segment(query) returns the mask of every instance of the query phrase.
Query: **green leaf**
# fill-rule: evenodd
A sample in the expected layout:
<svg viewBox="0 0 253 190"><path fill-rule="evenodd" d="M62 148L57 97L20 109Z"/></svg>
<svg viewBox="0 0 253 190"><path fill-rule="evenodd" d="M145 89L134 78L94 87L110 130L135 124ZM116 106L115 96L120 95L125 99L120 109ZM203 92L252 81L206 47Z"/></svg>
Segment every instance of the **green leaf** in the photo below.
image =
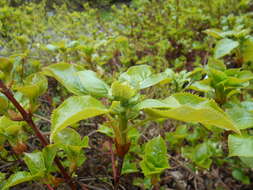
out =
<svg viewBox="0 0 253 190"><path fill-rule="evenodd" d="M52 120L51 133L50 140L52 141L54 136L60 131L70 125L77 123L78 121L97 116L108 112L108 111L103 104L94 98L90 96L73 96L64 101L58 108L54 110L51 119Z"/></svg>
<svg viewBox="0 0 253 190"><path fill-rule="evenodd" d="M134 66L130 68L125 72L120 75L119 80L121 81L125 81L127 82L136 89L142 89L147 88L154 85L164 81L166 80L168 83L168 77L169 73L165 71L165 72L157 74L152 74L152 69L150 66L146 65L140 65L138 66Z"/></svg>
<svg viewBox="0 0 253 190"><path fill-rule="evenodd" d="M215 29L208 29L204 31L204 32L210 36L215 37L213 38L219 39L224 37L223 32L221 30L217 29L213 28Z"/></svg>
<svg viewBox="0 0 253 190"><path fill-rule="evenodd" d="M43 175L43 171L44 172L46 171L44 159L43 154L42 152L37 152L33 153L25 153L25 155L24 160L26 164L31 172L31 174L35 175L38 174Z"/></svg>
<svg viewBox="0 0 253 190"><path fill-rule="evenodd" d="M49 66L45 68L43 73L46 75L54 78L62 84L67 90L76 95L84 95L88 93L87 91L82 84L78 76L77 72L83 70L83 68L79 66L72 64L62 63L58 63L60 64L54 64Z"/></svg>
<svg viewBox="0 0 253 190"><path fill-rule="evenodd" d="M22 129L22 122L13 121L8 118L9 117L3 116L1 117L0 118L0 133L2 133L7 136L11 135L12 136L17 136L17 135Z"/></svg>
<svg viewBox="0 0 253 190"><path fill-rule="evenodd" d="M253 79L253 75L252 72L248 71L242 71L239 69L229 69L224 72L228 77L228 78L224 83L224 85L229 86L243 86L245 82L247 82Z"/></svg>
<svg viewBox="0 0 253 190"><path fill-rule="evenodd" d="M136 163L133 162L133 163L129 161L131 160L127 159L125 160L124 161L122 169L122 176L124 174L135 173L133 172L138 172L138 170L136 166Z"/></svg>
<svg viewBox="0 0 253 190"><path fill-rule="evenodd" d="M48 173L51 170L54 160L55 157L57 152L57 148L54 144L50 144L52 145L49 145L44 148L43 148L42 152L44 160L45 166L45 167L47 170Z"/></svg>
<svg viewBox="0 0 253 190"><path fill-rule="evenodd" d="M49 45L46 45L46 49L51 51L55 51L59 48L56 46L51 44L47 44Z"/></svg>
<svg viewBox="0 0 253 190"><path fill-rule="evenodd" d="M2 94L0 92L0 113L2 113L6 112L9 105L8 99Z"/></svg>
<svg viewBox="0 0 253 190"><path fill-rule="evenodd" d="M235 105L231 108L226 110L228 111L227 112L230 117L234 122L238 129L245 129L253 127L253 113L245 108L241 106Z"/></svg>
<svg viewBox="0 0 253 190"><path fill-rule="evenodd" d="M46 92L48 85L46 77L41 74L37 73L29 76L24 80L24 85L21 85L14 88L23 94L30 99L34 99L40 96Z"/></svg>
<svg viewBox="0 0 253 190"><path fill-rule="evenodd" d="M235 132L240 133L239 129L235 125L233 122L226 114L214 101L209 99L200 97L189 93L178 93L169 97L164 100L155 100L149 99L145 100L137 105L136 108L140 110L142 109L150 115L150 116L158 118L169 118L178 120L186 122L198 122L204 125L213 125L224 129L231 130Z"/></svg>
<svg viewBox="0 0 253 190"><path fill-rule="evenodd" d="M228 139L229 155L232 156L249 157L253 157L253 136L243 135L242 136L236 135L229 135Z"/></svg>
<svg viewBox="0 0 253 190"><path fill-rule="evenodd" d="M87 138L84 138L84 142L81 138L80 134L73 129L69 128L66 128L57 133L54 139L55 143L57 143L61 146L69 146L75 148L73 147L80 148L86 148L88 147L88 143Z"/></svg>
<svg viewBox="0 0 253 190"><path fill-rule="evenodd" d="M3 188L3 190L7 190L9 188L19 184L22 183L33 180L34 176L33 176L28 172L16 172L16 173L10 176Z"/></svg>
<svg viewBox="0 0 253 190"><path fill-rule="evenodd" d="M207 141L197 145L198 146L190 147L192 146L187 146L182 148L182 154L186 157L188 158L198 166L202 168L204 168L209 169L212 163L212 157L217 157L222 155L222 151L221 150L218 146L218 143L207 140Z"/></svg>
<svg viewBox="0 0 253 190"><path fill-rule="evenodd" d="M249 38L242 44L242 55L244 62L248 62L249 61L253 62L253 37Z"/></svg>
<svg viewBox="0 0 253 190"><path fill-rule="evenodd" d="M240 181L244 184L250 184L250 178L244 174L244 172L240 169L234 169L232 172L232 176L236 179Z"/></svg>
<svg viewBox="0 0 253 190"><path fill-rule="evenodd" d="M97 131L110 137L114 137L114 132L112 128L108 126L104 125L99 125L99 127Z"/></svg>
<svg viewBox="0 0 253 190"><path fill-rule="evenodd" d="M221 40L216 44L216 46L214 52L214 57L217 59L229 54L230 52L239 46L239 43L236 41L226 38Z"/></svg>
<svg viewBox="0 0 253 190"><path fill-rule="evenodd" d="M168 161L167 149L165 141L159 136L160 137L153 138L153 139L146 143L144 153L143 159L140 163L141 168L145 176L148 176L156 174L160 174L166 169L170 167Z"/></svg>
<svg viewBox="0 0 253 190"><path fill-rule="evenodd" d="M249 168L253 168L253 157L240 157L240 160Z"/></svg>
<svg viewBox="0 0 253 190"><path fill-rule="evenodd" d="M67 156L70 161L77 164L78 162L82 160L84 161L85 159L83 152L81 150L84 148L88 148L89 146L88 144L89 140L88 136L85 136L82 140L80 134L73 129L71 128L65 128L56 134L54 138L54 143L55 141L56 145L63 149Z"/></svg>
<svg viewBox="0 0 253 190"><path fill-rule="evenodd" d="M211 87L209 83L210 83L210 80L204 80L200 81L197 81L192 84L189 88L197 91L204 92L214 92L215 90Z"/></svg>
<svg viewBox="0 0 253 190"><path fill-rule="evenodd" d="M173 146L178 144L182 141L187 137L189 136L188 129L186 125L181 125L176 128L176 131L172 132L167 132L166 135L166 139L169 143L170 146Z"/></svg>
<svg viewBox="0 0 253 190"><path fill-rule="evenodd" d="M110 88L109 87L105 82L98 78L95 72L88 70L84 70L86 71L82 71L78 72L78 75L82 85L83 85L90 95L96 96L99 97L107 97Z"/></svg>
<svg viewBox="0 0 253 190"><path fill-rule="evenodd" d="M10 59L5 57L0 57L0 70L5 71L10 71L13 65L13 60Z"/></svg>
<svg viewBox="0 0 253 190"><path fill-rule="evenodd" d="M168 78L168 74L165 72L161 73L155 74L152 75L148 78L141 82L140 87L142 89L150 87L155 85L159 83L164 83L162 84L170 82L173 79Z"/></svg>
<svg viewBox="0 0 253 190"><path fill-rule="evenodd" d="M0 173L0 181L3 181L5 178L6 174L1 172ZM0 187L1 187L1 186L0 185Z"/></svg>

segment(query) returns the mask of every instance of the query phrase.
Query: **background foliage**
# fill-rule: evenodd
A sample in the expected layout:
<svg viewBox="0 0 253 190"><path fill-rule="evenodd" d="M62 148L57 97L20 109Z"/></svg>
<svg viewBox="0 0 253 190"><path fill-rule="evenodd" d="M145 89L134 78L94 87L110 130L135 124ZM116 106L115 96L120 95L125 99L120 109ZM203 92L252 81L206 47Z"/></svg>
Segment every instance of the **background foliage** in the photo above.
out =
<svg viewBox="0 0 253 190"><path fill-rule="evenodd" d="M0 169L0 189L7 189L22 182L35 181L61 188L62 178L58 177L56 167L52 165L56 152L71 175L78 181L88 176L98 178L89 184L111 188L113 172L113 168L105 172L100 169L96 170L96 166L110 163L110 158L100 154L110 155L115 149L115 154L120 157L124 153L124 163L122 167L122 185L134 189L168 188L195 189L252 189L252 148L253 106L252 98L253 60L253 37L252 32L253 24L253 2L249 0L143 0L121 1L105 0L101 1L77 0L72 1L62 0L29 0L25 1L13 0L1 0L0 8L0 78L14 93L15 97L33 118L41 131L50 137L51 145L39 152L40 145L33 139L31 130L5 96L0 92L0 162L4 167ZM95 163L91 171L95 170L99 173L87 174L88 162ZM160 155L161 159L156 159L155 155ZM110 144L113 139L115 144Z"/></svg>

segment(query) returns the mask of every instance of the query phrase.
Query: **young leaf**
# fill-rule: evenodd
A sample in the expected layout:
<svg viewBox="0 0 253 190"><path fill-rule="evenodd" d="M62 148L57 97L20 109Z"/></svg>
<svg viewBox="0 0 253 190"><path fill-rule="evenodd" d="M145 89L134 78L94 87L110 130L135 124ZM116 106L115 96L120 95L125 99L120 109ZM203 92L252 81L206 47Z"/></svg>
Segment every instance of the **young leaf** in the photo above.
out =
<svg viewBox="0 0 253 190"><path fill-rule="evenodd" d="M57 148L54 144L50 144L52 145L49 145L44 148L43 148L42 152L44 160L46 170L47 170L48 173L52 167L53 162L57 152Z"/></svg>
<svg viewBox="0 0 253 190"><path fill-rule="evenodd" d="M147 88L154 85L166 80L168 83L167 79L168 81L169 70L162 73L156 74L152 74L152 71L150 66L146 65L142 65L138 66L134 66L130 68L125 72L120 75L119 80L122 81L126 81L132 86L136 89L142 89Z"/></svg>
<svg viewBox="0 0 253 190"><path fill-rule="evenodd" d="M77 72L83 70L83 68L79 66L72 64L62 63L58 63L60 64L53 64L45 68L43 73L46 75L54 78L62 84L67 90L76 95L84 95L88 93L82 84L78 76Z"/></svg>
<svg viewBox="0 0 253 190"><path fill-rule="evenodd" d="M51 142L56 133L60 131L68 126L73 124L81 120L100 115L108 112L108 111L101 102L90 96L73 96L64 101L58 108L54 110L51 119L52 120L51 133L51 134L50 138Z"/></svg>
<svg viewBox="0 0 253 190"><path fill-rule="evenodd" d="M170 167L168 161L167 149L165 141L160 136L155 138L154 138L147 143L146 142L143 159L140 163L141 168L145 176L155 175L156 174L160 174L166 169Z"/></svg>
<svg viewBox="0 0 253 190"><path fill-rule="evenodd" d="M99 127L97 131L98 132L99 132L106 135L110 137L114 137L114 133L113 128L110 127L105 125L99 125Z"/></svg>
<svg viewBox="0 0 253 190"><path fill-rule="evenodd" d="M131 98L136 95L136 92L134 88L128 84L129 83L123 82L123 83L118 81L114 81L116 82L113 82L111 89L112 89L112 94L117 100L121 100L125 101L130 99Z"/></svg>
<svg viewBox="0 0 253 190"><path fill-rule="evenodd" d="M136 166L136 163L131 162L130 160L125 158L122 169L122 175L124 174L135 173L133 172L138 172L138 170Z"/></svg>
<svg viewBox="0 0 253 190"><path fill-rule="evenodd" d="M79 148L86 148L88 147L87 141L85 144L82 140L80 134L73 129L69 128L65 128L56 134L54 139L55 143L57 143L61 146L69 146Z"/></svg>
<svg viewBox="0 0 253 190"><path fill-rule="evenodd" d="M224 129L231 130L235 132L240 133L239 129L237 128L231 120L226 114L226 113L222 111L214 101L204 98L188 93L180 93L172 95L164 100L145 100L137 105L135 109L142 109L149 114L154 117L159 118L169 118L178 120L186 122L197 122L201 123L205 125L213 125Z"/></svg>
<svg viewBox="0 0 253 190"><path fill-rule="evenodd" d="M1 132L8 136L10 135L17 136L18 132L22 129L22 122L13 121L8 118L9 117L3 116L1 117L0 118L0 132Z"/></svg>
<svg viewBox="0 0 253 190"><path fill-rule="evenodd" d="M105 82L98 78L95 72L88 70L84 70L86 71L82 71L78 72L78 75L82 85L83 85L90 95L92 95L98 97L104 97L108 96L109 87Z"/></svg>
<svg viewBox="0 0 253 190"><path fill-rule="evenodd" d="M223 155L221 150L218 146L218 143L207 140L207 141L197 145L197 146L194 147L188 146L182 148L182 152L184 156L188 158L193 162L200 167L204 168L209 169L212 163L212 157Z"/></svg>
<svg viewBox="0 0 253 190"><path fill-rule="evenodd" d="M217 43L217 44L215 48L214 57L217 59L229 54L230 52L239 46L239 43L236 41L226 38L221 40Z"/></svg>
<svg viewBox="0 0 253 190"><path fill-rule="evenodd" d="M23 94L30 99L34 99L45 93L47 89L48 85L46 77L44 75L38 73L34 74L33 74L27 77L24 82L24 85L21 85L14 88Z"/></svg>
<svg viewBox="0 0 253 190"><path fill-rule="evenodd" d="M25 153L25 155L24 160L26 164L31 172L31 174L35 175L39 173L41 173L41 174L45 171L46 171L44 159L42 152L36 152L34 153Z"/></svg>

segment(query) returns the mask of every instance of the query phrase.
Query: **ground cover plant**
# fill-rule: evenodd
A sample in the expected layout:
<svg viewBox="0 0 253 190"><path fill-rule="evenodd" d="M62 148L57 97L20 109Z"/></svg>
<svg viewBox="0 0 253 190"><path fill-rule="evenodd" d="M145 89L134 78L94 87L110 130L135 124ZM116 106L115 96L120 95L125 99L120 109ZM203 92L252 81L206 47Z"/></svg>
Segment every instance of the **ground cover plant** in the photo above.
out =
<svg viewBox="0 0 253 190"><path fill-rule="evenodd" d="M253 139L252 133L253 121L252 81L253 45L252 35L253 5L250 0L179 0L85 1L17 1L5 0L0 2L0 189L6 190L11 189L115 189L144 189L252 189Z"/></svg>

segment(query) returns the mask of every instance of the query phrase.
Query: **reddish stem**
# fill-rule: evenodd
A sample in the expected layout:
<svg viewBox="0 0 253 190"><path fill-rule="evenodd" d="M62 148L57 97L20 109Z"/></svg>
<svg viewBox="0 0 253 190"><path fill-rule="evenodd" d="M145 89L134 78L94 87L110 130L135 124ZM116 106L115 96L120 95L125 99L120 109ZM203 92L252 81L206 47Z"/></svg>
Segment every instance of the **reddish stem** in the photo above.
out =
<svg viewBox="0 0 253 190"><path fill-rule="evenodd" d="M115 182L117 177L117 172L115 164L115 158L112 146L112 144L110 141L110 146L111 160L112 164L113 178Z"/></svg>
<svg viewBox="0 0 253 190"><path fill-rule="evenodd" d="M44 147L45 147L49 144L47 140L40 131L38 127L35 124L32 118L32 114L26 111L19 103L15 98L13 94L6 86L3 82L4 81L0 80L0 90L9 100L16 108L19 111L23 118L27 123L33 130L43 146ZM68 184L70 185L72 190L74 190L76 189L76 185L74 184L72 179L69 175L65 170L58 157L56 157L54 161L55 163L59 169L62 175L65 179Z"/></svg>
<svg viewBox="0 0 253 190"><path fill-rule="evenodd" d="M54 189L51 185L47 184L46 185L49 190L54 190Z"/></svg>
<svg viewBox="0 0 253 190"><path fill-rule="evenodd" d="M114 182L114 190L118 190L121 176L122 169L124 161L125 155L121 156L119 156L118 159L117 165L116 178Z"/></svg>

